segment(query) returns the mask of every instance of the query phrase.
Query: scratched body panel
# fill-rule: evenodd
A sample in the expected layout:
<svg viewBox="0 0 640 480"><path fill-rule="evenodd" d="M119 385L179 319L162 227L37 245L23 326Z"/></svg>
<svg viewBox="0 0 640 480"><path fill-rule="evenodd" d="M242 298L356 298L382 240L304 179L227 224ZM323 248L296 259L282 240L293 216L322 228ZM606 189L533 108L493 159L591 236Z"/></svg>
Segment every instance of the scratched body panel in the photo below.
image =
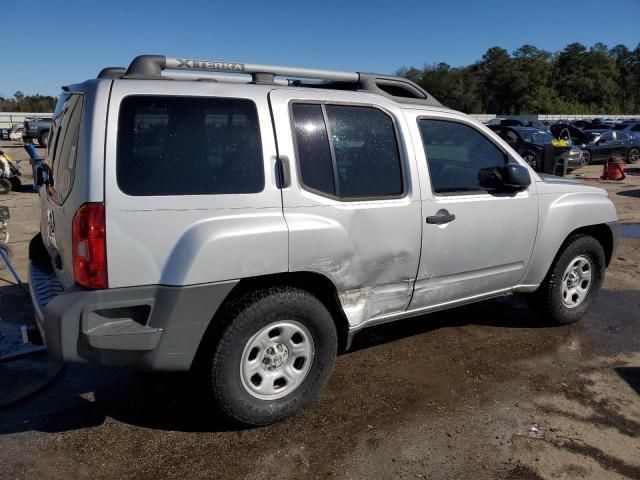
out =
<svg viewBox="0 0 640 480"><path fill-rule="evenodd" d="M284 212L289 232L289 270L294 271L313 271L327 276L336 287L342 307L351 327L356 327L376 316L403 311L409 306L420 257L422 229L422 218L419 180L412 172L416 169L408 128L401 110L392 102L375 95L352 92L295 91L275 89L270 95L279 153L290 160L292 185L282 190ZM381 109L393 119L404 173L404 191L401 198L387 198L347 201L331 198L308 191L300 182L289 112L290 104L294 101L326 102L369 106Z"/></svg>

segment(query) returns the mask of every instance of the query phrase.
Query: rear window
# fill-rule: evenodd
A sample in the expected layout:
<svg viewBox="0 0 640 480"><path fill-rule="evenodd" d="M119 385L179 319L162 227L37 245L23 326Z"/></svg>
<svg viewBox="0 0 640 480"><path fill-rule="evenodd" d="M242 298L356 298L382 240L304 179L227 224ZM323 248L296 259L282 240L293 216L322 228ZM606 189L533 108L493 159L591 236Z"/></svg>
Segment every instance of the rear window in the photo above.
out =
<svg viewBox="0 0 640 480"><path fill-rule="evenodd" d="M137 196L237 194L257 193L264 189L264 168L256 104L246 99L198 97L142 96L129 96L122 101L119 114L117 148L117 181L120 189L128 195Z"/></svg>

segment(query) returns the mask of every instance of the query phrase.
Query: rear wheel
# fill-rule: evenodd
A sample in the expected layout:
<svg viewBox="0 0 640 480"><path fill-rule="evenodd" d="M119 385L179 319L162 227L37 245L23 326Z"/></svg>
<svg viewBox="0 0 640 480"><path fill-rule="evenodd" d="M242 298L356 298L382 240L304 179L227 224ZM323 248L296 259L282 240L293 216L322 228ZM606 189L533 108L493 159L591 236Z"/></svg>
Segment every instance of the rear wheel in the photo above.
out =
<svg viewBox="0 0 640 480"><path fill-rule="evenodd" d="M568 238L546 277L536 292L528 295L528 301L530 308L542 318L561 324L567 324L576 322L587 312L597 295L603 282L605 269L605 255L601 244L593 237L581 234L577 234Z"/></svg>
<svg viewBox="0 0 640 480"><path fill-rule="evenodd" d="M0 194L7 194L11 192L13 188L13 186L10 180L6 178L0 178Z"/></svg>
<svg viewBox="0 0 640 480"><path fill-rule="evenodd" d="M275 287L247 294L235 301L224 311L218 330L203 353L206 373L213 399L219 410L233 421L248 425L264 425L276 422L294 414L311 403L328 380L337 352L337 335L335 325L327 308L315 297L306 291L288 287Z"/></svg>
<svg viewBox="0 0 640 480"><path fill-rule="evenodd" d="M628 154L627 161L629 164L633 164L637 163L640 159L640 150L636 148L631 148Z"/></svg>

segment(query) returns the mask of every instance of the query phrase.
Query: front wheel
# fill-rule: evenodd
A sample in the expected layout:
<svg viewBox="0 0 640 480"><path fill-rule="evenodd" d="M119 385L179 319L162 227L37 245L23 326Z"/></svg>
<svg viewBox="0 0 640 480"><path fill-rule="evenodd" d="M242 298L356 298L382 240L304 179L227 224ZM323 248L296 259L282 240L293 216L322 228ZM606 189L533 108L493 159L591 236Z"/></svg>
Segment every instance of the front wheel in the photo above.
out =
<svg viewBox="0 0 640 480"><path fill-rule="evenodd" d="M204 355L209 386L215 403L221 412L235 422L247 425L264 425L273 423L292 415L311 403L328 380L337 352L337 335L334 321L323 303L306 291L288 287L275 287L247 294L235 301L225 309L216 335Z"/></svg>
<svg viewBox="0 0 640 480"><path fill-rule="evenodd" d="M629 164L633 164L637 163L640 159L640 150L636 148L631 148L628 154L627 161Z"/></svg>
<svg viewBox="0 0 640 480"><path fill-rule="evenodd" d="M531 309L542 318L560 324L569 324L578 321L588 310L599 292L604 278L605 266L605 255L602 245L593 237L581 234L576 234L567 239L561 251L553 263L547 276L536 292L528 295L528 302Z"/></svg>
<svg viewBox="0 0 640 480"><path fill-rule="evenodd" d="M590 164L592 160L591 152L587 150L583 150L582 163L583 166L586 166Z"/></svg>

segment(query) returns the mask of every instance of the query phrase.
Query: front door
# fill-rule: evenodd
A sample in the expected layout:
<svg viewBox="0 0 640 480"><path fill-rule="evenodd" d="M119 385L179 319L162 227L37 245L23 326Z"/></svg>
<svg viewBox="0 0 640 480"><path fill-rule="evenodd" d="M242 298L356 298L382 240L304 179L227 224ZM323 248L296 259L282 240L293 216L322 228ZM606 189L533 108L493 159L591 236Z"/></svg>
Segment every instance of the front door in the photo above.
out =
<svg viewBox="0 0 640 480"><path fill-rule="evenodd" d="M479 185L478 175L482 168L500 166L510 161L515 162L502 146L472 122L462 118L453 120L445 116L432 115L427 117L416 113L408 118L416 148L416 155L423 168L421 176L423 222L422 253L414 294L410 309L436 309L456 302L480 298L508 290L519 283L523 276L531 256L536 236L538 219L538 200L534 181L526 190L515 193L492 193Z"/></svg>
<svg viewBox="0 0 640 480"><path fill-rule="evenodd" d="M356 327L371 319L404 310L408 307L418 266L421 242L421 216L420 193L417 176L408 173L416 168L409 163L414 160L403 140L408 137L406 122L399 108L384 99L365 105L353 102L353 95L347 92L328 93L278 88L270 93L279 157L286 169L289 179L282 190L284 215L289 229L289 267L291 271L315 272L331 280L338 290L339 297L351 327Z"/></svg>

